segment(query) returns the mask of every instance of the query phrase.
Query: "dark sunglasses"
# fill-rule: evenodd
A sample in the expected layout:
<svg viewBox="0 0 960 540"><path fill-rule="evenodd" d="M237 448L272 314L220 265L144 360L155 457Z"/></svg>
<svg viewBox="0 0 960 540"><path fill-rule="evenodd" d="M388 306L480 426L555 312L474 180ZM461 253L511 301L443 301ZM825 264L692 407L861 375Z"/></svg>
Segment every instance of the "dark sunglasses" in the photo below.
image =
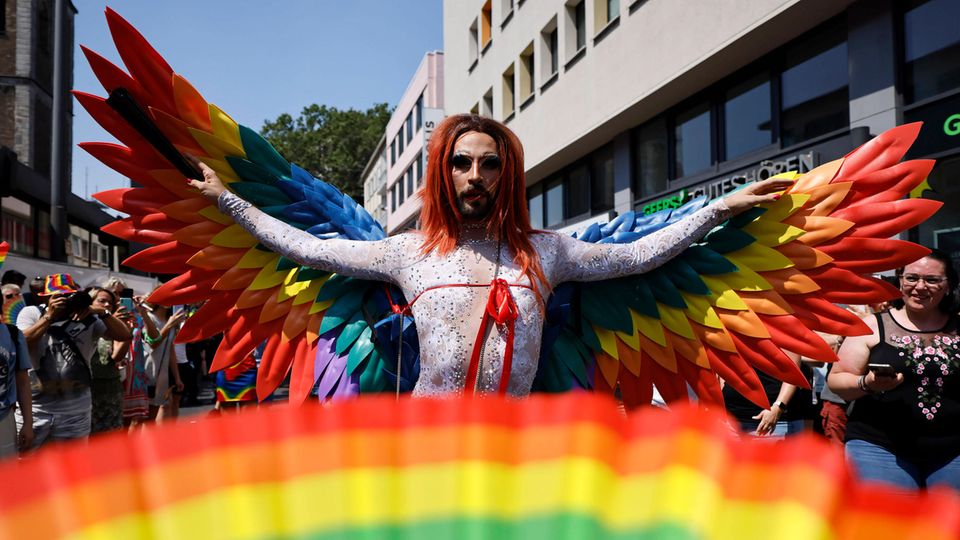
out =
<svg viewBox="0 0 960 540"><path fill-rule="evenodd" d="M21 293L5 293L4 296L5 299L9 299L21 296Z"/></svg>
<svg viewBox="0 0 960 540"><path fill-rule="evenodd" d="M468 171L472 168L475 161L473 158L463 154L456 154L450 158L450 166L459 171ZM486 171L499 171L502 165L500 158L496 155L487 155L479 158L480 168Z"/></svg>

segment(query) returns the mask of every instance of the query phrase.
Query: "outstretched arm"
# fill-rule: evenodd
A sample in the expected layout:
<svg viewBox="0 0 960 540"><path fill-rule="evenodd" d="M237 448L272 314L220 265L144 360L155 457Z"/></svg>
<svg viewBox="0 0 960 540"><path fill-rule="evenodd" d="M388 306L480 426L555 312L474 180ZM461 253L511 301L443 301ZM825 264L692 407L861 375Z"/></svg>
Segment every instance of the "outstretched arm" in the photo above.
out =
<svg viewBox="0 0 960 540"><path fill-rule="evenodd" d="M204 181L193 180L189 183L199 189L206 198L214 202L226 214L268 248L302 265L347 276L393 282L395 270L399 268L403 253L395 240L367 241L357 241L338 239L320 239L270 216L228 191L212 169L197 160L196 165L203 171Z"/></svg>
<svg viewBox="0 0 960 540"><path fill-rule="evenodd" d="M793 181L777 179L759 182L702 209L682 220L631 243L619 244L596 244L565 237L561 239L557 272L554 278L556 284L566 281L594 281L615 278L649 271L663 264L683 251L721 222L758 204L774 201L780 197L777 193L787 188Z"/></svg>

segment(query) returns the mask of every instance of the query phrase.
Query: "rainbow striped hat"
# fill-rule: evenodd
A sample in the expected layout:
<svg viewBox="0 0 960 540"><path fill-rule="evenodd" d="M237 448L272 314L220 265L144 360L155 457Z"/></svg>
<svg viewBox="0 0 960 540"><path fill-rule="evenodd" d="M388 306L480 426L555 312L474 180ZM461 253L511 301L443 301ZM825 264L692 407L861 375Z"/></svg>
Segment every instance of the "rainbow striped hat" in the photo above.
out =
<svg viewBox="0 0 960 540"><path fill-rule="evenodd" d="M55 294L76 292L81 290L70 274L60 273L45 276L44 291L38 294L40 296L50 296Z"/></svg>

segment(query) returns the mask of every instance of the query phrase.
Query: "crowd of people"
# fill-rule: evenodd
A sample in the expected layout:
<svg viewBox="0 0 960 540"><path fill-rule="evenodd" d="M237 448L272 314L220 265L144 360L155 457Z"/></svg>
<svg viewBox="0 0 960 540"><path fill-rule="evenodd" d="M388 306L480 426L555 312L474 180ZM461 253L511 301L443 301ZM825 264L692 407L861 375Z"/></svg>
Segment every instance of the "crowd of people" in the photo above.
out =
<svg viewBox="0 0 960 540"><path fill-rule="evenodd" d="M0 458L30 452L52 442L86 438L93 434L125 429L132 430L149 423L158 423L178 417L180 405L199 405L201 385L217 345L209 340L188 345L174 344L176 335L192 308L186 305L174 309L148 302L115 277L99 285L80 287L69 273L40 276L30 282L28 291L21 291L27 276L12 270L3 274L4 323L0 336Z"/></svg>
<svg viewBox="0 0 960 540"><path fill-rule="evenodd" d="M792 356L811 383L811 389L798 388L757 371L772 406L765 410L726 386L723 393L728 413L742 435L774 442L802 432L814 432L845 448L846 456L862 477L916 490L942 484L960 490L960 353L958 275L949 257L937 250L897 271L894 279L903 297L880 306L846 306L865 321L871 333L849 338L821 335L837 352L840 361L832 365ZM218 345L218 339L188 344L174 344L176 334L191 311L189 306L174 308L152 304L114 278L98 286L79 287L69 274L56 274L32 279L28 291L20 292L26 276L10 270L2 278L5 324L0 332L0 458L34 450L47 443L167 421L178 416L180 405L198 405L201 384ZM217 401L250 401L260 347L235 367L218 374ZM8 305L23 303L13 322Z"/></svg>

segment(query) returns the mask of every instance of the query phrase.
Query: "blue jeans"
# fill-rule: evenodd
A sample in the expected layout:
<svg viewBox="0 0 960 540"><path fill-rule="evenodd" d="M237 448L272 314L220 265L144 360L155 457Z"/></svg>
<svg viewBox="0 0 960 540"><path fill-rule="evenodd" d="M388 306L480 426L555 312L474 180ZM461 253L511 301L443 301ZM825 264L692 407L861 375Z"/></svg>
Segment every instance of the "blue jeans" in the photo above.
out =
<svg viewBox="0 0 960 540"><path fill-rule="evenodd" d="M885 448L863 440L850 440L845 445L846 460L855 468L861 479L886 483L904 489L915 490L943 485L960 491L960 455L943 463L934 465L916 463L897 456Z"/></svg>

